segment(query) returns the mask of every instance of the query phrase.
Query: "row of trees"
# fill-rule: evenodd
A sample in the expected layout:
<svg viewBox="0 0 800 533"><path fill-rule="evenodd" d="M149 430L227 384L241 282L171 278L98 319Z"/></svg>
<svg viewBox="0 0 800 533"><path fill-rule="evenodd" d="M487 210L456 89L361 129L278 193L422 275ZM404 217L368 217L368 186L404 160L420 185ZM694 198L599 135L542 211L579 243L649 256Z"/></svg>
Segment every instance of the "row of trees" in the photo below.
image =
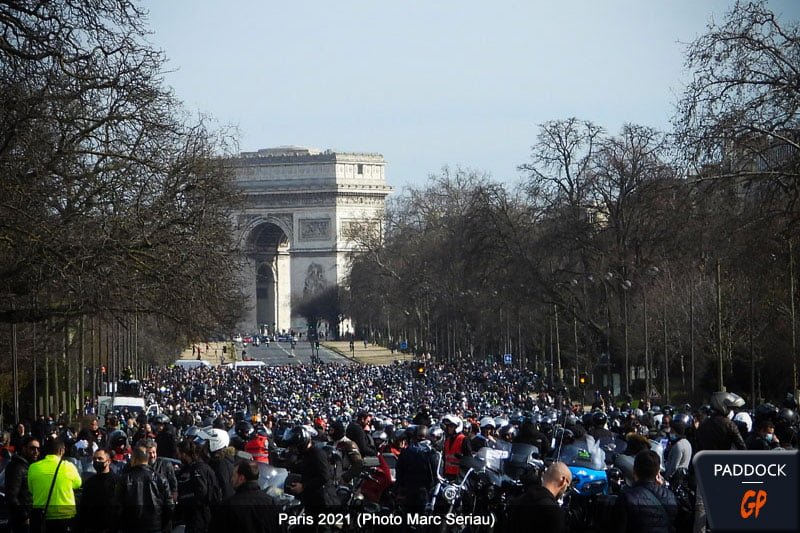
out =
<svg viewBox="0 0 800 533"><path fill-rule="evenodd" d="M202 117L189 117L162 80L164 56L146 43L145 15L133 0L62 0L58 2L0 2L0 353L12 354L11 362L4 358L0 397L29 416L36 410L31 395L14 395L17 390L48 389L48 412L76 405L85 388L84 362L92 358L116 377L121 368L171 357L191 339L206 337L212 331L231 331L243 307L236 276L235 248L230 214L240 200L223 160L233 147L231 136ZM58 391L70 391L68 402L59 398Z"/></svg>
<svg viewBox="0 0 800 533"><path fill-rule="evenodd" d="M411 189L390 203L381 232L357 235L363 253L354 257L345 308L364 332L389 343L402 338L443 360L483 359L488 355L514 353L516 364L535 367L550 381L573 383L578 372L590 372L598 385L611 373L621 374L620 389L680 399L726 386L753 398L796 389L795 290L799 179L800 43L797 22L782 26L763 3L737 4L722 25L709 25L708 33L688 47L687 66L694 76L680 102L674 131L668 134L630 123L614 134L591 122L573 118L542 123L529 161L519 167L528 176L519 187L509 188L476 171L446 168L423 188Z"/></svg>

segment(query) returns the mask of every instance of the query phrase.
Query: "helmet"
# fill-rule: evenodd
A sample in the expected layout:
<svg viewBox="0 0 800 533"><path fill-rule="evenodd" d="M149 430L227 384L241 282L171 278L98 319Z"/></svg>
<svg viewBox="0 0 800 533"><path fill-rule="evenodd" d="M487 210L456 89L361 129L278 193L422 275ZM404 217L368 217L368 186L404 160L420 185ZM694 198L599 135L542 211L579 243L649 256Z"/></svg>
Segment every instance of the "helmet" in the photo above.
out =
<svg viewBox="0 0 800 533"><path fill-rule="evenodd" d="M334 420L329 426L329 435L332 440L337 441L345 436L345 428L344 423L340 420Z"/></svg>
<svg viewBox="0 0 800 533"><path fill-rule="evenodd" d="M427 426L423 425L412 425L407 428L409 438L418 441L426 440L428 437L428 430Z"/></svg>
<svg viewBox="0 0 800 533"><path fill-rule="evenodd" d="M664 415L660 413L652 416L651 420L652 422L652 426L656 428L660 428L662 424L663 417Z"/></svg>
<svg viewBox="0 0 800 533"><path fill-rule="evenodd" d="M312 436L308 429L304 426L297 426L288 430L285 436L285 441L284 443L286 447L291 448L303 449L307 448L311 441Z"/></svg>
<svg viewBox="0 0 800 533"><path fill-rule="evenodd" d="M753 422L751 417L749 413L745 412L740 412L735 415L733 420L740 428L740 432L744 435L748 434L752 430Z"/></svg>
<svg viewBox="0 0 800 533"><path fill-rule="evenodd" d="M392 435L392 441L395 442L399 442L407 439L408 437L408 433L406 429L404 428L397 428Z"/></svg>
<svg viewBox="0 0 800 533"><path fill-rule="evenodd" d="M234 431L237 436L243 440L248 440L254 433L254 429L251 423L245 420L243 420L236 423Z"/></svg>
<svg viewBox="0 0 800 533"><path fill-rule="evenodd" d="M607 422L608 418L606 414L602 411L597 411L592 413L591 420L593 426L600 428L604 426Z"/></svg>
<svg viewBox="0 0 800 533"><path fill-rule="evenodd" d="M481 429L487 428L491 427L490 428L494 429L496 428L496 424L495 420L491 417L486 416L481 419L479 424Z"/></svg>
<svg viewBox="0 0 800 533"><path fill-rule="evenodd" d="M506 417L498 416L496 417L495 418L495 428L500 429L504 427L509 424L509 420Z"/></svg>
<svg viewBox="0 0 800 533"><path fill-rule="evenodd" d="M110 448L114 449L123 448L127 448L128 444L128 440L127 436L123 431L119 430L114 430L108 437L108 443Z"/></svg>
<svg viewBox="0 0 800 533"><path fill-rule="evenodd" d="M455 432L460 433L463 429L463 423L460 418L453 414L448 414L443 417L442 421L442 425L451 424L455 426Z"/></svg>
<svg viewBox="0 0 800 533"><path fill-rule="evenodd" d="M161 414L156 415L153 420L155 424L169 424L170 420L168 416L163 413L159 413Z"/></svg>
<svg viewBox="0 0 800 533"><path fill-rule="evenodd" d="M208 443L210 452L215 452L227 448L230 442L230 437L228 433L220 429L213 428L209 429L206 429L202 431L200 436Z"/></svg>
<svg viewBox="0 0 800 533"><path fill-rule="evenodd" d="M586 412L582 417L581 419L581 423L585 428L591 427L592 423L592 421L593 413Z"/></svg>
<svg viewBox="0 0 800 533"><path fill-rule="evenodd" d="M662 413L666 415L670 415L670 416L674 413L675 409L672 405L664 405L662 409Z"/></svg>
<svg viewBox="0 0 800 533"><path fill-rule="evenodd" d="M783 402L782 403L782 407L796 410L798 408L798 404L793 394L791 393L787 393Z"/></svg>
<svg viewBox="0 0 800 533"><path fill-rule="evenodd" d="M517 427L510 424L504 426L500 429L499 434L502 439L510 441L514 439L518 435L518 431Z"/></svg>
<svg viewBox="0 0 800 533"><path fill-rule="evenodd" d="M642 409L636 408L638 409L634 409L633 412L634 416L638 419L641 419L644 415L644 413Z"/></svg>
<svg viewBox="0 0 800 533"><path fill-rule="evenodd" d="M195 425L189 427L185 430L184 435L186 440L202 440L202 438L199 439L202 429Z"/></svg>
<svg viewBox="0 0 800 533"><path fill-rule="evenodd" d="M755 419L757 423L763 420L770 420L774 422L778 416L779 412L778 408L773 405L769 403L758 405L754 411Z"/></svg>
<svg viewBox="0 0 800 533"><path fill-rule="evenodd" d="M675 423L683 423L687 428L692 424L693 420L692 416L686 413L678 413L673 417L672 422Z"/></svg>
<svg viewBox="0 0 800 533"><path fill-rule="evenodd" d="M711 407L716 411L724 415L728 414L731 408L745 406L745 400L736 394L728 392L714 392L711 396Z"/></svg>
<svg viewBox="0 0 800 533"><path fill-rule="evenodd" d="M791 425L796 423L798 419L797 413L792 409L785 407L780 410L778 416L778 421L787 424Z"/></svg>
<svg viewBox="0 0 800 533"><path fill-rule="evenodd" d="M377 444L379 440L381 444L382 443L388 440L388 436L386 432L384 430L380 429L381 430L376 430L372 432L372 437L376 444Z"/></svg>
<svg viewBox="0 0 800 533"><path fill-rule="evenodd" d="M430 440L435 442L441 439L444 435L444 431L440 426L431 427L428 432Z"/></svg>

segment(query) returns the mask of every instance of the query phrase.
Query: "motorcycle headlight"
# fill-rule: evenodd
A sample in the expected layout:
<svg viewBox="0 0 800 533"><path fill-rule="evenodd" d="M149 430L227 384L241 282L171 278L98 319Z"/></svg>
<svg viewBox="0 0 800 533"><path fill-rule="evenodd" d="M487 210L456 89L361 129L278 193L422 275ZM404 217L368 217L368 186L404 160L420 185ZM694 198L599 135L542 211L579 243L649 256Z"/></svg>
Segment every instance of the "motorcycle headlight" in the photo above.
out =
<svg viewBox="0 0 800 533"><path fill-rule="evenodd" d="M445 500L449 502L455 501L458 496L458 488L453 485L449 485L443 489L442 494Z"/></svg>

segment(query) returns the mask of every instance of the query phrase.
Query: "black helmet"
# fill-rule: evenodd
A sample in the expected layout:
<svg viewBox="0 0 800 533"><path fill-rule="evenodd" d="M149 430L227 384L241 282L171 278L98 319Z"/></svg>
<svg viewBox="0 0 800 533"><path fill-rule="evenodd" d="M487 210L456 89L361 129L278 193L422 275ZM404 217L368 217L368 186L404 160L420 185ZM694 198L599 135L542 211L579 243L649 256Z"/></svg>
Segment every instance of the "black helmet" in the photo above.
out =
<svg viewBox="0 0 800 533"><path fill-rule="evenodd" d="M155 416L153 420L155 424L168 424L170 423L170 419L167 415L163 413L159 413L159 414Z"/></svg>
<svg viewBox="0 0 800 533"><path fill-rule="evenodd" d="M756 424L757 424L764 420L769 420L775 422L777 418L779 413L779 409L771 403L765 403L765 404L758 405L754 411L754 416Z"/></svg>
<svg viewBox="0 0 800 533"><path fill-rule="evenodd" d="M785 407L779 410L777 420L780 422L789 425L795 424L798 419L797 413L792 409Z"/></svg>
<svg viewBox="0 0 800 533"><path fill-rule="evenodd" d="M245 420L241 420L235 424L235 434L243 440L249 440L255 431L253 426L250 422Z"/></svg>
<svg viewBox="0 0 800 533"><path fill-rule="evenodd" d="M127 435L123 431L119 430L115 430L109 435L108 440L109 447L113 449L122 448L127 448L128 441Z"/></svg>
<svg viewBox="0 0 800 533"><path fill-rule="evenodd" d="M583 415L581 419L581 424L586 428L588 428L592 426L593 413L588 412Z"/></svg>
<svg viewBox="0 0 800 533"><path fill-rule="evenodd" d="M592 413L591 419L592 425L599 428L604 426L607 422L608 418L604 412L600 411L595 411L597 412Z"/></svg>
<svg viewBox="0 0 800 533"><path fill-rule="evenodd" d="M662 407L662 413L666 415L670 415L671 416L675 411L675 410L674 406L668 404Z"/></svg>
<svg viewBox="0 0 800 533"><path fill-rule="evenodd" d="M417 425L412 425L407 428L409 439L416 441L420 441L424 440L428 438L428 427L424 425L419 424Z"/></svg>
<svg viewBox="0 0 800 533"><path fill-rule="evenodd" d="M508 441L512 441L517 435L518 431L517 427L511 424L509 424L502 427L499 432L499 436L503 439Z"/></svg>
<svg viewBox="0 0 800 533"><path fill-rule="evenodd" d="M783 407L795 410L798 408L798 404L793 394L791 393L787 393L783 402L782 403L782 407Z"/></svg>
<svg viewBox="0 0 800 533"><path fill-rule="evenodd" d="M340 420L334 420L329 426L329 435L332 440L338 440L342 438L345 434L345 428L344 423Z"/></svg>
<svg viewBox="0 0 800 533"><path fill-rule="evenodd" d="M287 448L296 448L300 450L306 449L311 441L311 436L308 430L305 426L297 426L290 429L286 434L284 443Z"/></svg>

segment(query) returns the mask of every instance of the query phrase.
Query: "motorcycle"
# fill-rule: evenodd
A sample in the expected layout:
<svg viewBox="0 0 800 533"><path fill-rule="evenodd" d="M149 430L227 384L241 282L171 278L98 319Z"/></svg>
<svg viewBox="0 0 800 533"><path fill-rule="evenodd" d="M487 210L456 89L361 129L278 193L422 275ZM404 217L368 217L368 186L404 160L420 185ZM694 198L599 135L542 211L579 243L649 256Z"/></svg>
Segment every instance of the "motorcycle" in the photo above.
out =
<svg viewBox="0 0 800 533"><path fill-rule="evenodd" d="M589 449L573 444L568 444L562 448L560 458L568 467L572 474L572 483L565 497L565 503L567 510L567 519L570 531L575 532L599 532L611 529L613 512L616 496L609 493L610 487L605 462L605 451L595 442Z"/></svg>

